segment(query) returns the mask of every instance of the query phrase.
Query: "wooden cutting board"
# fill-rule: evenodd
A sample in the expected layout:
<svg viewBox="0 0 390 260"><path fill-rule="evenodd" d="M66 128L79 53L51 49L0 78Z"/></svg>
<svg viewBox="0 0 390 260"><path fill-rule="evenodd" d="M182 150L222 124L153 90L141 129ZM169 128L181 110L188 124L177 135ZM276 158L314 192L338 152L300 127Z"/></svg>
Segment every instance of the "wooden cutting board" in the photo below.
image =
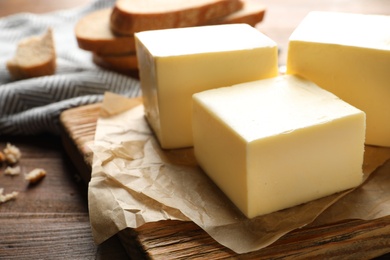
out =
<svg viewBox="0 0 390 260"><path fill-rule="evenodd" d="M351 220L320 226L311 226L293 231L287 234L273 244L261 250L243 255L238 255L216 242L204 231L193 222L171 221L162 221L154 223L148 223L137 229L126 229L118 234L130 257L136 259L225 259L229 258L250 259L268 259L272 258L291 259L316 258L371 259L390 252L390 215L382 218L368 221L360 220ZM91 173L92 152L87 145L93 142L96 126L96 122L99 116L101 104L93 104L67 110L62 113L60 119L62 130L63 145L69 156L79 171L81 176L86 183L90 181Z"/></svg>

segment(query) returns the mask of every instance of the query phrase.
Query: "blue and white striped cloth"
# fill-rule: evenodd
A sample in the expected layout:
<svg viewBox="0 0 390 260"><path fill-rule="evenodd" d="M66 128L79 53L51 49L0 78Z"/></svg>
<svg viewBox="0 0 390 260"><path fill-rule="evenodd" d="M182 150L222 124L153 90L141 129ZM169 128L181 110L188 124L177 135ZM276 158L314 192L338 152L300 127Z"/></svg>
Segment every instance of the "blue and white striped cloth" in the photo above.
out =
<svg viewBox="0 0 390 260"><path fill-rule="evenodd" d="M112 7L116 0L94 0L88 6L38 15L29 13L24 13L8 16L0 19L0 135L31 135L43 133L50 133L59 134L59 116L61 112L69 108L98 102L102 100L104 92L108 91L130 97L140 95L139 81L135 79L113 72L104 70L98 67L92 62L91 53L80 49L77 44L73 28L79 19L89 13L99 9ZM43 35L50 26L53 31L57 57L57 70L55 75L16 81L12 80L6 68L6 62L14 56L17 44L20 40L33 35Z"/></svg>

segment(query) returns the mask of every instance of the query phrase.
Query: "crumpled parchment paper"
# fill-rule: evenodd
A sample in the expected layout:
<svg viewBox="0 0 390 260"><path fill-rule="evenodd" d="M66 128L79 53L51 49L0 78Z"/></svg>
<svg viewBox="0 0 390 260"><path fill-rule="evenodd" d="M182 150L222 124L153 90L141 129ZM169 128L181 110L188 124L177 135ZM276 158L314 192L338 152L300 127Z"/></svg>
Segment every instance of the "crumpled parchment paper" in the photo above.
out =
<svg viewBox="0 0 390 260"><path fill-rule="evenodd" d="M107 92L102 108L102 115L98 121L94 145L91 148L94 154L91 180L89 186L89 205L91 225L95 242L100 243L127 227L136 228L148 222L171 220L193 221L218 242L239 254L261 249L272 243L285 234L293 230L315 222L321 224L342 219L359 218L372 219L390 214L390 207L383 203L389 199L390 167L386 168L379 181L369 174L390 158L390 148L366 147L363 170L366 181L361 187L336 194L301 205L252 219L246 218L215 185L197 165L191 149L162 150L145 120L141 99L129 99Z"/></svg>

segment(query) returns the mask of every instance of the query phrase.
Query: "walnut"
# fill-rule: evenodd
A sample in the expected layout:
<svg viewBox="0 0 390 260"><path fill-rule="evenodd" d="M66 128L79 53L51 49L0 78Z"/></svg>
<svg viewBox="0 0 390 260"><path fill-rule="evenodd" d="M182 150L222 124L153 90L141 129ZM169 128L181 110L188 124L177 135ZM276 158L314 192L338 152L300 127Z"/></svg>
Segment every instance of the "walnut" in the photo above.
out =
<svg viewBox="0 0 390 260"><path fill-rule="evenodd" d="M6 161L10 164L16 164L20 159L22 155L19 149L15 146L9 143L7 143L6 147L3 151L5 156Z"/></svg>
<svg viewBox="0 0 390 260"><path fill-rule="evenodd" d="M21 171L21 170L20 166L17 166L13 167L9 166L5 169L4 174L9 175L13 175L11 176L18 175L19 175Z"/></svg>
<svg viewBox="0 0 390 260"><path fill-rule="evenodd" d="M18 197L18 192L14 191L12 193L4 194L3 195L3 190L5 189L1 188L0 189L0 204L3 203L4 203L10 200L16 199L17 195Z"/></svg>
<svg viewBox="0 0 390 260"><path fill-rule="evenodd" d="M6 161L6 158L3 152L0 151L0 164Z"/></svg>
<svg viewBox="0 0 390 260"><path fill-rule="evenodd" d="M31 184L35 183L39 181L46 176L46 172L45 170L40 168L35 168L37 169L34 169L27 174L25 175L25 179Z"/></svg>

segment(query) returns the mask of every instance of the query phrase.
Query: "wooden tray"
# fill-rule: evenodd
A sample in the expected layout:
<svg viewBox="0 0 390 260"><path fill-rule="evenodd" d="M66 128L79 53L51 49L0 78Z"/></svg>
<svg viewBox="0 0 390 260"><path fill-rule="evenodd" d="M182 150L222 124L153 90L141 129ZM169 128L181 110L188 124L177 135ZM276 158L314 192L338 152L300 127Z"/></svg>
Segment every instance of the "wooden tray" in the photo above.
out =
<svg viewBox="0 0 390 260"><path fill-rule="evenodd" d="M228 258L251 259L268 259L272 258L293 259L314 258L371 259L390 252L390 215L382 218L368 221L360 220L350 220L323 226L313 226L300 229L290 232L273 244L261 250L246 254L238 255L216 242L204 231L193 222L171 221L162 221L154 223L148 223L137 229L126 229L118 234L130 257L136 259L187 259L191 258L210 259L224 259ZM88 147L89 143L93 142L96 126L96 122L99 115L101 104L94 104L66 110L62 113L60 119L62 127L62 136L64 147L72 161L78 169L83 180L88 183L91 176L92 153Z"/></svg>

